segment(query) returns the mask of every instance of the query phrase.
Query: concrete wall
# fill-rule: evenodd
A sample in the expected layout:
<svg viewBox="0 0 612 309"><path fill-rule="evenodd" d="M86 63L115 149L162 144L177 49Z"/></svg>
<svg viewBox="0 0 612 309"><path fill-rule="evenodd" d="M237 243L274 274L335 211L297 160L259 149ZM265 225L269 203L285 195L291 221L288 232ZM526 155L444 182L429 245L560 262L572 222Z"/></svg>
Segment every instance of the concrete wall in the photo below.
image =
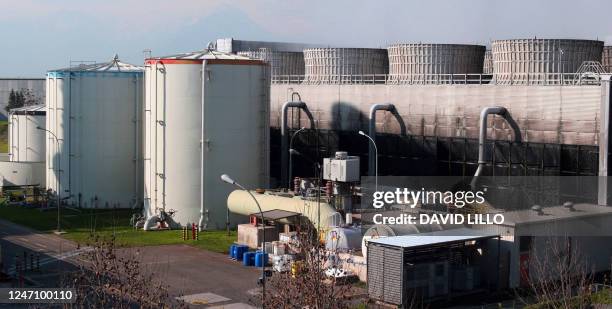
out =
<svg viewBox="0 0 612 309"><path fill-rule="evenodd" d="M280 128L281 108L284 102L290 100L292 91L298 92L302 100L307 103L317 122L318 128L343 131L355 131L367 128L369 109L373 103L394 103L405 124L409 135L477 138L479 115L482 107L497 105L505 106L517 121L522 132L523 140L527 142L578 145L598 145L599 111L601 91L600 86L517 86L491 85L321 85L273 84L271 94L271 127ZM489 139L512 140L512 133L505 121L497 117L490 117ZM399 133L399 126L395 118L388 113L379 112L377 119L377 131L381 133ZM290 127L308 126L307 116L296 113L290 115Z"/></svg>
<svg viewBox="0 0 612 309"><path fill-rule="evenodd" d="M12 78L0 78L0 119L7 119L8 114L5 109L5 108L8 103L9 96L12 89L16 91L24 89L30 89L31 93L36 97L40 99L40 104L44 104L45 100L45 79L34 79Z"/></svg>

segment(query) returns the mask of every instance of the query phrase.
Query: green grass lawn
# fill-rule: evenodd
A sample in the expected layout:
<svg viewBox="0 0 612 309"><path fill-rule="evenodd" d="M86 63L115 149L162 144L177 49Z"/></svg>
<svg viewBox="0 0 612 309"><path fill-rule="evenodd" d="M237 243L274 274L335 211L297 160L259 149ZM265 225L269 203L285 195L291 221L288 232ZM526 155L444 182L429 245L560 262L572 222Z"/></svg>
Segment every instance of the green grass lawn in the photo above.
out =
<svg viewBox="0 0 612 309"><path fill-rule="evenodd" d="M226 231L208 231L200 233L199 240L182 241L182 230L150 231L135 230L130 226L129 221L135 210L114 210L110 209L99 210L85 209L78 211L67 209L62 209L61 218L61 229L68 232L63 237L83 244L87 242L93 234L105 237L114 235L118 245L124 247L181 244L187 244L199 248L215 252L226 253L229 247L237 238L235 230L228 237ZM55 209L43 211L16 206L0 206L0 218L22 225L44 232L51 232L55 230L57 225L57 213Z"/></svg>
<svg viewBox="0 0 612 309"><path fill-rule="evenodd" d="M7 153L8 151L8 121L4 120L0 120L0 153Z"/></svg>

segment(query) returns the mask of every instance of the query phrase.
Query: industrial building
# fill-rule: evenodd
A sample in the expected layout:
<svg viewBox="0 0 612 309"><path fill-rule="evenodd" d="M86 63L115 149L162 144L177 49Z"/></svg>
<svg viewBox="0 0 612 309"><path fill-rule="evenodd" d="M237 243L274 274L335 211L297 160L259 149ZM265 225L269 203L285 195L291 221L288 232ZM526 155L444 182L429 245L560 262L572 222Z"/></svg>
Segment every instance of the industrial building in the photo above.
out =
<svg viewBox="0 0 612 309"><path fill-rule="evenodd" d="M46 182L48 187L59 194L70 205L88 208L126 208L137 207L142 199L142 136L143 76L143 67L121 62L116 55L109 62L90 64L83 64L67 68L51 70L47 73L46 153Z"/></svg>
<svg viewBox="0 0 612 309"><path fill-rule="evenodd" d="M376 176L608 176L612 97L610 76L599 69L608 57L601 41L585 40L533 39L494 40L490 53L482 45L403 43L392 44L387 49L328 47L306 44L219 39L206 50L145 59L144 67L126 64L116 57L109 62L48 71L45 121L21 126L23 116L39 116L40 109L15 110L11 155L16 161L40 159L40 145L23 147L21 140L40 141L38 126L45 130L46 185L72 205L98 208L143 206L143 218L136 225L147 231L192 226L204 231L237 226L240 245L272 251L276 269L285 270L299 223L313 228L346 268L368 283L370 298L403 307L414 297L433 300L524 286L525 260L539 256L532 250L546 241L551 224L561 231L577 231L568 242L592 258L593 271L609 271L611 214L606 183L597 183L597 192L584 193L583 200L563 205L567 196L557 193L552 202L536 208L522 207L537 201L512 197L512 191L490 201L490 210L503 212L507 220L503 224L476 226L429 224L399 226L367 223L368 206L362 199L373 186L362 182L361 176ZM232 176L245 187L237 191L219 182L222 173ZM18 165L0 169L4 176Z"/></svg>

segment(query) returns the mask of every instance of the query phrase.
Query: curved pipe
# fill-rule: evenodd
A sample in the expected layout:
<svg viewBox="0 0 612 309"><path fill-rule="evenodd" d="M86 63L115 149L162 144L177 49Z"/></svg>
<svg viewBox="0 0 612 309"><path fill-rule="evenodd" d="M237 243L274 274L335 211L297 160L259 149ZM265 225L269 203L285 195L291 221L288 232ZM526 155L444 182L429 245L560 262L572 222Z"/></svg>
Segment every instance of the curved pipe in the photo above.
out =
<svg viewBox="0 0 612 309"><path fill-rule="evenodd" d="M375 176L376 154L375 148L376 134L376 112L380 110L387 111L393 114L398 121L400 125L400 135L406 135L406 127L404 122L394 105L389 103L383 104L375 104L370 107L369 118L369 123L368 134L372 141L369 145L368 158L368 174L371 176Z"/></svg>
<svg viewBox="0 0 612 309"><path fill-rule="evenodd" d="M305 102L299 101L291 101L283 104L282 108L281 125L281 185L288 184L288 168L289 150L288 146L289 142L289 137L287 133L288 129L287 120L288 108L298 108L303 110L309 119L310 123L311 129L316 129L314 119ZM295 93L291 95L293 96Z"/></svg>
<svg viewBox="0 0 612 309"><path fill-rule="evenodd" d="M522 142L521 132L517 124L508 111L505 107L496 106L494 107L486 107L481 111L480 118L479 138L478 159L478 167L475 174L474 173L474 177L480 176L482 172L484 165L487 163L485 157L485 148L487 132L487 117L491 114L498 115L502 116L511 127L514 132L515 142Z"/></svg>

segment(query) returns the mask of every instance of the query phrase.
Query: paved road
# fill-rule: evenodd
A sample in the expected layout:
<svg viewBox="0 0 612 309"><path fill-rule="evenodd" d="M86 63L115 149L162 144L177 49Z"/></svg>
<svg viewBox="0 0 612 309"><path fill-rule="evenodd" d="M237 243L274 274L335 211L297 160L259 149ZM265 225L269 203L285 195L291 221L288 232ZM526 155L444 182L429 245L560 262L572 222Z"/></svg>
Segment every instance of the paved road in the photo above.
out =
<svg viewBox="0 0 612 309"><path fill-rule="evenodd" d="M170 245L122 249L121 254L138 254L145 268L153 271L170 286L170 293L174 296L184 296L186 300L200 305L193 307L220 306L227 308L249 308L246 304L255 297L257 290L256 281L259 276L258 269L243 266L239 263L231 260L225 255L211 252L184 245ZM0 242L4 271L15 275L15 259L23 260L23 252L40 256L40 271L25 271L25 281L28 286L56 287L64 275L77 268L74 266L83 261L78 258L87 248L80 248L73 242L52 234L42 234L30 229L0 219Z"/></svg>

